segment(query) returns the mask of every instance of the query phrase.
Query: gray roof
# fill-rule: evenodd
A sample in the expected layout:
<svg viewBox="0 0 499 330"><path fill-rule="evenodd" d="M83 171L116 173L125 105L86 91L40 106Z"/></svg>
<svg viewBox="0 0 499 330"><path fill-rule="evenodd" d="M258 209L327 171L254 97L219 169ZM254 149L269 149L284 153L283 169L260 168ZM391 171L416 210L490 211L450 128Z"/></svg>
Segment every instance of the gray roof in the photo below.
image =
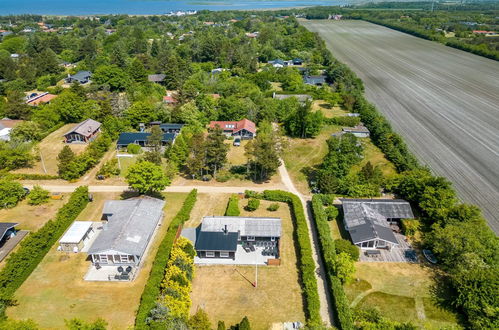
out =
<svg viewBox="0 0 499 330"><path fill-rule="evenodd" d="M11 229L18 225L18 223L13 223L1 222L0 225L0 240L3 239L3 238L9 229Z"/></svg>
<svg viewBox="0 0 499 330"><path fill-rule="evenodd" d="M389 218L395 219L410 218L414 218L410 204L407 201L399 199L394 200L388 199L341 199L343 210L345 227L349 232L354 243L357 243L368 240L378 238L398 244L396 238L391 229L387 220Z"/></svg>
<svg viewBox="0 0 499 330"><path fill-rule="evenodd" d="M118 253L125 254L134 255L142 257L145 251L153 232L163 216L163 208L166 201L150 197L145 196L143 197L133 198L121 201L117 200L106 201L104 206L103 213L108 215L108 223L104 225L104 229L95 240L88 252L90 254L98 254L107 251L114 251Z"/></svg>
<svg viewBox="0 0 499 330"><path fill-rule="evenodd" d="M312 96L305 94L274 94L273 97L275 99L282 100L293 97L297 98L299 102L305 102L309 100L312 100Z"/></svg>
<svg viewBox="0 0 499 330"><path fill-rule="evenodd" d="M153 82L163 82L166 77L166 75L164 74L151 74L153 75L148 75L148 81Z"/></svg>
<svg viewBox="0 0 499 330"><path fill-rule="evenodd" d="M211 216L203 218L201 226L201 232L222 232L226 225L229 232L239 232L240 236L271 237L281 237L281 218L238 217L221 216Z"/></svg>
<svg viewBox="0 0 499 330"><path fill-rule="evenodd" d="M76 126L65 134L66 135L70 134L71 133L75 133L80 134L84 136L89 136L91 135L100 128L101 124L101 123L96 121L92 119L87 119Z"/></svg>
<svg viewBox="0 0 499 330"><path fill-rule="evenodd" d="M324 75L308 75L303 78L305 84L314 85L319 85L326 84L326 76Z"/></svg>
<svg viewBox="0 0 499 330"><path fill-rule="evenodd" d="M181 232L181 236L185 237L187 239L195 246L196 242L196 238L198 229L196 228L183 228Z"/></svg>
<svg viewBox="0 0 499 330"><path fill-rule="evenodd" d="M146 132L126 132L124 133L120 133L117 143L118 146L128 146L129 144L142 142L146 143L148 138L151 134L152 133ZM172 133L164 133L163 135L162 142L164 143L168 142L172 142L175 140L176 134Z"/></svg>
<svg viewBox="0 0 499 330"><path fill-rule="evenodd" d="M74 80L78 80L79 82L83 82L88 80L91 76L93 74L89 71L80 71L75 74L70 76L70 78Z"/></svg>
<svg viewBox="0 0 499 330"><path fill-rule="evenodd" d="M369 133L369 129L362 125L359 125L352 128L346 127L342 128L343 131L349 133Z"/></svg>

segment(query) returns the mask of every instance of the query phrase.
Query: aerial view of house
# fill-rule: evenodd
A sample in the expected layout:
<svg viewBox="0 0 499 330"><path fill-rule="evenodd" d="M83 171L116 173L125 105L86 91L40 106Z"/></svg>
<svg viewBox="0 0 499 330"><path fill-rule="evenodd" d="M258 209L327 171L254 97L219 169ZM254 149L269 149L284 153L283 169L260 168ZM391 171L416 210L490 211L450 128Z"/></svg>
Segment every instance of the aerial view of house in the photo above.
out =
<svg viewBox="0 0 499 330"><path fill-rule="evenodd" d="M362 125L360 125L353 127L343 127L341 133L350 133L357 137L364 138L366 138L370 136L370 132L368 128L361 124Z"/></svg>
<svg viewBox="0 0 499 330"><path fill-rule="evenodd" d="M5 141L9 141L10 139L10 133L13 128L19 124L23 122L23 120L13 120L8 118L4 118L0 120L0 142L1 140Z"/></svg>
<svg viewBox="0 0 499 330"><path fill-rule="evenodd" d="M273 98L275 99L282 100L295 97L299 102L304 103L308 101L312 101L313 97L307 94L281 94L273 93Z"/></svg>
<svg viewBox="0 0 499 330"><path fill-rule="evenodd" d="M253 139L256 135L256 127L255 123L247 119L245 119L238 121L211 121L208 128L213 129L218 128L222 129L224 134L228 136L238 136L244 139Z"/></svg>
<svg viewBox="0 0 499 330"><path fill-rule="evenodd" d="M33 106L37 106L41 104L47 104L57 97L57 95L51 94L47 92L38 93L34 92L36 93L30 93L27 97L26 103Z"/></svg>
<svg viewBox="0 0 499 330"><path fill-rule="evenodd" d="M151 74L153 75L148 75L148 81L151 82L158 83L162 83L166 77L166 75L164 74Z"/></svg>
<svg viewBox="0 0 499 330"><path fill-rule="evenodd" d="M148 147L148 137L152 134L149 132L127 132L120 134L117 143L117 149L126 148L130 144L136 144L142 147ZM174 142L177 134L175 133L164 133L162 139L162 145L166 145Z"/></svg>
<svg viewBox="0 0 499 330"><path fill-rule="evenodd" d="M89 71L80 71L73 75L68 75L67 79L66 77L65 79L66 83L72 83L76 82L83 85L83 84L87 84L89 82L92 75L93 74Z"/></svg>
<svg viewBox="0 0 499 330"><path fill-rule="evenodd" d="M306 85L321 86L327 83L326 80L326 76L324 75L305 75L303 78L304 82Z"/></svg>
<svg viewBox="0 0 499 330"><path fill-rule="evenodd" d="M88 143L92 141L96 138L100 131L101 123L96 121L92 119L87 119L77 125L65 134L64 133L65 143Z"/></svg>

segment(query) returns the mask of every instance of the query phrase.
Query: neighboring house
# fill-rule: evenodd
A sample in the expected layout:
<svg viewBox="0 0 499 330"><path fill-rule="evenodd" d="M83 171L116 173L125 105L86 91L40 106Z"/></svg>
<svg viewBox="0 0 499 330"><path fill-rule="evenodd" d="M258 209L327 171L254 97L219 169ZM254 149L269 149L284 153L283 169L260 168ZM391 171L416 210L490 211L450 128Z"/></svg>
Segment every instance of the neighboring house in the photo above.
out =
<svg viewBox="0 0 499 330"><path fill-rule="evenodd" d="M234 260L237 256L238 245L263 247L266 246L278 249L281 235L281 218L275 218L240 217L218 216L208 216L203 218L200 226L196 229L195 241L194 243L198 258L229 258ZM278 250L273 257L278 257L279 253ZM192 240L192 236L187 238Z"/></svg>
<svg viewBox="0 0 499 330"><path fill-rule="evenodd" d="M65 233L59 241L59 246L57 250L67 252L75 252L73 253L81 252L85 245L95 233L93 226L93 222L89 221L75 221Z"/></svg>
<svg viewBox="0 0 499 330"><path fill-rule="evenodd" d="M410 205L407 201L399 199L394 200L388 199L341 199L344 217L344 222L345 228L349 233L353 243L362 249L390 248L399 244L393 231L390 227L391 224L402 219L415 218Z"/></svg>
<svg viewBox="0 0 499 330"><path fill-rule="evenodd" d="M65 79L66 83L70 83L77 82L83 85L89 82L92 74L90 71L80 71L74 75L67 75L69 76Z"/></svg>
<svg viewBox="0 0 499 330"><path fill-rule="evenodd" d="M175 134L179 134L184 124L172 123L163 123L159 124L160 129L165 133Z"/></svg>
<svg viewBox="0 0 499 330"><path fill-rule="evenodd" d="M0 222L0 242L4 242L6 240L15 236L16 236L16 232L17 233L15 228L18 224L19 223L14 223Z"/></svg>
<svg viewBox="0 0 499 330"><path fill-rule="evenodd" d="M148 147L148 137L152 134L148 132L127 132L125 133L121 133L118 139L117 144L117 149L126 148L130 144L136 144L142 147ZM176 137L177 133L166 133L163 135L162 144L165 145L171 143L173 143Z"/></svg>
<svg viewBox="0 0 499 330"><path fill-rule="evenodd" d="M246 37L251 38L257 38L259 36L259 32L257 31L255 32L249 32L245 33Z"/></svg>
<svg viewBox="0 0 499 330"><path fill-rule="evenodd" d="M223 68L216 68L211 70L211 74L217 74L221 73L225 71L227 71L227 69Z"/></svg>
<svg viewBox="0 0 499 330"><path fill-rule="evenodd" d="M164 80L166 77L166 75L164 74L151 74L153 75L148 75L148 80L149 82L160 83L164 82Z"/></svg>
<svg viewBox="0 0 499 330"><path fill-rule="evenodd" d="M368 137L370 136L370 132L366 127L362 125L359 125L352 128L348 127L343 127L342 130L343 133L350 133L357 137L364 138Z"/></svg>
<svg viewBox="0 0 499 330"><path fill-rule="evenodd" d="M87 143L93 141L100 132L101 123L96 121L92 119L87 119L80 123L73 128L64 135L65 139L65 143Z"/></svg>
<svg viewBox="0 0 499 330"><path fill-rule="evenodd" d="M170 95L167 95L163 97L163 102L169 105L174 105L178 102L177 101L174 97Z"/></svg>
<svg viewBox="0 0 499 330"><path fill-rule="evenodd" d="M57 95L51 94L47 92L44 92L40 93L31 93L31 94L27 96L27 99L26 104L33 106L37 106L41 104L47 104L57 97Z"/></svg>
<svg viewBox="0 0 499 330"><path fill-rule="evenodd" d="M360 117L360 113L347 113L346 116L349 117Z"/></svg>
<svg viewBox="0 0 499 330"><path fill-rule="evenodd" d="M285 66L285 61L284 61L280 59L276 59L274 60L268 61L268 64L270 64L275 68L281 68Z"/></svg>
<svg viewBox="0 0 499 330"><path fill-rule="evenodd" d="M209 129L214 129L218 127L223 130L223 133L228 136L239 136L243 139L253 139L256 135L256 125L251 121L247 119L245 119L238 121L211 121L209 125Z"/></svg>
<svg viewBox="0 0 499 330"><path fill-rule="evenodd" d="M103 229L90 247L88 252L94 265L99 263L99 266L118 266L122 265L135 267L138 266L145 257L147 248L156 229L160 224L163 217L163 208L166 201L150 197L138 197L125 200L107 200L104 205L102 219L108 222L103 224Z"/></svg>
<svg viewBox="0 0 499 330"><path fill-rule="evenodd" d="M303 80L305 84L310 85L317 86L321 86L327 84L325 75L306 75L308 76L304 76Z"/></svg>
<svg viewBox="0 0 499 330"><path fill-rule="evenodd" d="M7 141L11 140L10 139L10 133L13 128L19 124L23 122L23 120L14 120L7 118L3 118L0 122L0 140Z"/></svg>
<svg viewBox="0 0 499 330"><path fill-rule="evenodd" d="M308 101L312 101L312 96L305 94L279 94L273 93L273 97L274 99L283 100L288 98L292 98L292 97L296 98L299 102L304 103Z"/></svg>
<svg viewBox="0 0 499 330"><path fill-rule="evenodd" d="M302 65L304 61L300 58L296 58L292 60L293 65Z"/></svg>
<svg viewBox="0 0 499 330"><path fill-rule="evenodd" d="M2 38L12 34L14 32L5 30L0 30L0 37L2 37Z"/></svg>

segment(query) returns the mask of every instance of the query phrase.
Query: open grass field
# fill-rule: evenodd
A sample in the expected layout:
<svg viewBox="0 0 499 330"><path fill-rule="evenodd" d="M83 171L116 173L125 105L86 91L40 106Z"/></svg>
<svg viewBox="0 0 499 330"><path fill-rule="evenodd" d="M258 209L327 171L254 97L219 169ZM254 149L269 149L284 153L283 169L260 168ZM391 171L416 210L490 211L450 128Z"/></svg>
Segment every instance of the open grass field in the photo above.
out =
<svg viewBox="0 0 499 330"><path fill-rule="evenodd" d="M342 109L341 107L337 106L331 106L323 100L314 100L312 104L312 109L313 111L317 111L319 110L323 113L326 118L331 118L339 116L345 116L348 112Z"/></svg>
<svg viewBox="0 0 499 330"><path fill-rule="evenodd" d="M14 222L19 223L18 229L34 231L38 230L41 227L48 221L54 218L59 208L60 208L67 202L67 198L69 198L69 194L63 194L63 200L49 200L49 202L45 204L34 206L28 204L26 200L21 201L16 207L9 209L0 209L0 222Z"/></svg>
<svg viewBox="0 0 499 330"><path fill-rule="evenodd" d="M311 21L301 20L303 25L323 38L335 57L350 66L365 83L366 96L391 122L395 130L403 136L413 152L438 175L445 176L454 183L460 197L466 202L475 204L481 207L491 227L499 233L499 130L498 106L499 102L499 66L495 61L363 21L337 21L323 20Z"/></svg>
<svg viewBox="0 0 499 330"><path fill-rule="evenodd" d="M428 329L439 329L446 327L457 326L457 318L454 314L437 306L430 295L431 288L433 284L433 270L418 264L401 263L357 262L355 277L359 281L354 281L344 288L352 307L367 308L377 308L385 317L402 322L410 321L415 324Z"/></svg>
<svg viewBox="0 0 499 330"><path fill-rule="evenodd" d="M294 321L304 322L304 317L301 291L298 281L298 271L296 267L296 255L292 239L293 229L288 204L280 203L279 211L273 212L265 210L272 202L262 201L259 209L253 212L247 212L242 208L247 204L247 200L240 200L241 216L260 216L281 217L283 233L281 247L282 262L280 266L258 266L258 285L256 289L249 283L255 280L255 268L250 266L200 266L196 267L191 296L193 303L190 313L194 313L198 307L203 308L208 314L213 325L220 320L224 320L227 327L238 322L245 316L249 318L252 329L260 330L269 328L273 322ZM225 195L225 199L219 198L224 207L222 215L229 196ZM204 205L198 198L194 211Z"/></svg>
<svg viewBox="0 0 499 330"><path fill-rule="evenodd" d="M41 160L36 162L33 167L20 169L13 172L18 173L41 174L57 175L58 165L57 157L59 153L65 145L63 135L77 124L67 124L45 137L37 146L40 152L36 155L43 157L43 164ZM85 150L87 144L68 144L73 151L77 154L79 154ZM46 173L44 167L45 165Z"/></svg>
<svg viewBox="0 0 499 330"><path fill-rule="evenodd" d="M330 137L332 133L340 131L341 127L332 125L330 126L325 126L316 138L310 139L288 138L288 147L284 150L283 159L290 176L295 186L300 193L308 195L310 192L309 186L307 180L306 170L318 165L322 163L322 161L328 150L326 141Z"/></svg>
<svg viewBox="0 0 499 330"><path fill-rule="evenodd" d="M35 270L16 293L15 297L19 304L7 309L8 318L19 319L32 318L43 329L59 329L64 328L64 319L79 318L88 321L92 321L100 317L107 321L110 329L124 329L131 328L134 323L135 313L155 255L161 240L167 230L169 223L181 206L187 194L166 193L165 217L156 235L138 276L133 282L87 282L82 279L90 264L85 253L64 253L56 251L57 244L52 248ZM93 202L78 216L77 220L100 220L101 212L104 200L117 197L113 195L95 193Z"/></svg>
<svg viewBox="0 0 499 330"><path fill-rule="evenodd" d="M371 162L372 165L380 168L385 177L389 177L396 174L396 170L394 165L388 160L380 149L374 145L370 139L359 139L361 142L364 149L364 157L359 164L352 167L352 172L358 172L367 162Z"/></svg>

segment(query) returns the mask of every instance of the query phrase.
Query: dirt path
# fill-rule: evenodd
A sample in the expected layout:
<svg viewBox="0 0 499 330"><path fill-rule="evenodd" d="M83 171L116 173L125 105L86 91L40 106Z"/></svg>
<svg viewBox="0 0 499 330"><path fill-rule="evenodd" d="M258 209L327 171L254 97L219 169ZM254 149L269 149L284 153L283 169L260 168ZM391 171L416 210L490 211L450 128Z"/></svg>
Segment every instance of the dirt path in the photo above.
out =
<svg viewBox="0 0 499 330"><path fill-rule="evenodd" d="M310 238L312 245L312 253L317 269L316 275L320 304L320 310L322 321L326 323L329 326L334 325L334 321L331 296L330 297L328 284L326 280L326 274L323 261L321 256L319 253L318 237L316 229L312 221L312 214L310 206L310 196L303 196L295 187L284 164L284 160L281 160L281 165L278 170L282 181L288 191L298 196L300 199L305 211L306 209L305 215L309 231Z"/></svg>

